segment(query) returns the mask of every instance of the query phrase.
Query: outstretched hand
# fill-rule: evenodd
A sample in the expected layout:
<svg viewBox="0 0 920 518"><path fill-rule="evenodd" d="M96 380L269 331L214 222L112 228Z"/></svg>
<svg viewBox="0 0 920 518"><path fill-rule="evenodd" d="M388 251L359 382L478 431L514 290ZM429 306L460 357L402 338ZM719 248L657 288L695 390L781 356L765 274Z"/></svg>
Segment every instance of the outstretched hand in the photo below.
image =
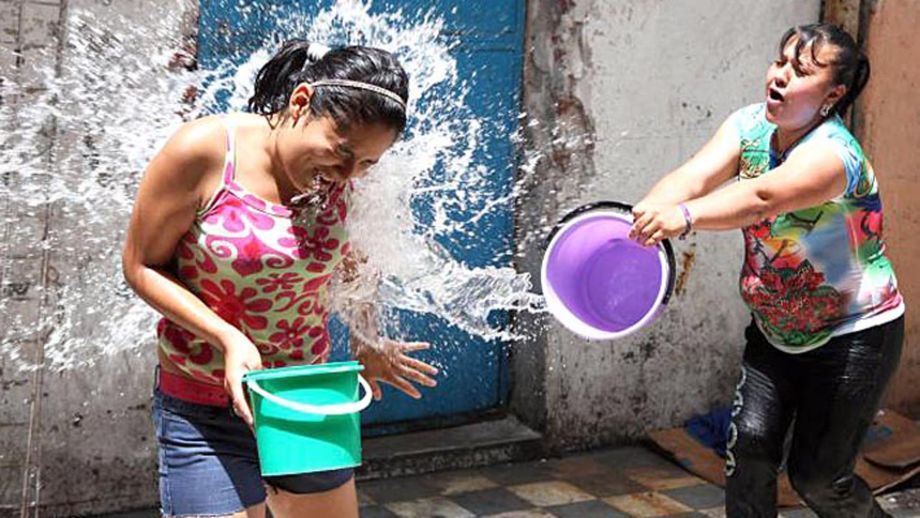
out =
<svg viewBox="0 0 920 518"><path fill-rule="evenodd" d="M416 400L423 396L413 384L413 382L427 387L434 387L438 384L431 376L438 375L438 369L429 364L410 356L409 353L429 349L430 344L422 342L400 342L384 338L372 345L359 340L355 353L355 357L364 367L363 375L371 387L375 400L381 399L382 393L379 382L386 383L400 390Z"/></svg>
<svg viewBox="0 0 920 518"><path fill-rule="evenodd" d="M685 231L687 223L678 205L674 204L656 204L638 203L632 210L634 222L629 234L630 239L634 239L644 246L655 246L662 240L679 236Z"/></svg>

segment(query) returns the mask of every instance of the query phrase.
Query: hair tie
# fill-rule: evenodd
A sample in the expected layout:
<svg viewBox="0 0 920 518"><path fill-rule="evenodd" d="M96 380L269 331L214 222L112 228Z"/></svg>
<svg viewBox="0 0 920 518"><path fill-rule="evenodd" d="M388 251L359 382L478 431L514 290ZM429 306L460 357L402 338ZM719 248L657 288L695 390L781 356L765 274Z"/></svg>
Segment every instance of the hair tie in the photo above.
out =
<svg viewBox="0 0 920 518"><path fill-rule="evenodd" d="M308 61L315 62L321 60L327 52L328 53L331 49L327 46L322 44L310 42L307 47L307 53Z"/></svg>

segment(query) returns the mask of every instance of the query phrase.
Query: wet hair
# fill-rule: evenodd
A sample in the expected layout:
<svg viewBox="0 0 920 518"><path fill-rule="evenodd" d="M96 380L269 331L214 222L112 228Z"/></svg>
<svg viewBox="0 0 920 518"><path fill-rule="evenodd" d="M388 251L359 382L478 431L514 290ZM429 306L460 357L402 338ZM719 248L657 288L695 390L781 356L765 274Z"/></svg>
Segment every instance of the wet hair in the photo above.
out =
<svg viewBox="0 0 920 518"><path fill-rule="evenodd" d="M312 83L323 80L349 80L370 84L394 93L405 102L408 98L408 75L393 55L381 49L362 46L349 46L319 51L306 40L292 40L283 44L281 48L259 71L256 77L254 92L248 103L249 112L263 115L270 119L278 113L285 116L293 89L301 83ZM329 115L340 129L368 124L382 124L401 133L406 125L406 108L395 100L373 90L336 85L325 85L314 88L309 105L311 116Z"/></svg>
<svg viewBox="0 0 920 518"><path fill-rule="evenodd" d="M823 23L793 26L781 37L779 51L781 55L791 39L796 38L793 66L798 70L800 69L800 55L810 45L811 61L820 67L833 66L833 79L836 85L842 84L847 87L846 94L833 106L833 111L843 116L864 88L870 77L870 66L868 58L860 49L850 34L837 25ZM825 44L837 49L836 57L829 63L824 63L817 60L817 55Z"/></svg>

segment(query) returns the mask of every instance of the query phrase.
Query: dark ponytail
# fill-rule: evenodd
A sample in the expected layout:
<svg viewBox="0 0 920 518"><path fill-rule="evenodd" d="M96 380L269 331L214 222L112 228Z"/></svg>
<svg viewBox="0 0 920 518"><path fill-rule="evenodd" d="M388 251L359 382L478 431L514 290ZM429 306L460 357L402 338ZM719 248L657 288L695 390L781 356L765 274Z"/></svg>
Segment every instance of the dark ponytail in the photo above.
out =
<svg viewBox="0 0 920 518"><path fill-rule="evenodd" d="M834 78L835 84L844 84L847 89L845 95L833 106L833 111L839 115L843 116L863 90L868 82L871 70L868 58L859 48L852 36L839 26L825 23L796 26L788 30L783 36L780 43L780 54L782 54L787 44L793 37L797 39L796 43L795 54L797 61L803 50L810 45L812 62L819 66L832 66L834 70ZM837 54L831 63L822 63L816 59L821 47L826 44L837 48Z"/></svg>
<svg viewBox="0 0 920 518"><path fill-rule="evenodd" d="M265 115L271 115L282 112L286 109L292 89L299 83L297 79L309 59L309 51L310 43L299 40L293 40L285 43L282 47L259 71L256 77L253 96L248 100L248 108L250 112Z"/></svg>
<svg viewBox="0 0 920 518"><path fill-rule="evenodd" d="M858 56L856 65L850 73L852 75L848 78L844 77L840 79L847 85L847 92L835 106L835 110L842 116L853 103L863 90L868 82L871 74L871 69L868 58L860 52Z"/></svg>
<svg viewBox="0 0 920 518"><path fill-rule="evenodd" d="M283 44L281 48L258 72L253 95L248 102L248 111L270 117L278 114L285 115L293 89L299 84L331 79L343 79L371 84L394 93L405 102L408 98L408 76L395 57L387 51L371 47L349 46L330 50L303 40L292 40ZM355 125L382 124L401 133L406 125L405 107L395 100L374 91L344 86L321 86L315 88L309 105L311 116L329 115L342 129Z"/></svg>

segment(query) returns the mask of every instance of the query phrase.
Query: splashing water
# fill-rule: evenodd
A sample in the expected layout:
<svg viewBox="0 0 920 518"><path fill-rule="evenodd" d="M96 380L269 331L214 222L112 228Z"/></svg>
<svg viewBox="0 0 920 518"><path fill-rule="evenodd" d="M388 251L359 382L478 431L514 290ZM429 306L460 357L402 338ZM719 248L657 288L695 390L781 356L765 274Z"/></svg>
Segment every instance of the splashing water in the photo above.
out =
<svg viewBox="0 0 920 518"><path fill-rule="evenodd" d="M511 206L518 187L496 198L483 199L488 172L473 157L483 140L483 125L465 105L469 82L459 77L450 44L442 36L443 21L432 15L372 14L368 2L342 1L312 18L287 15L270 41L238 66L228 60L215 67L190 71L174 66L184 42L178 30L182 2L177 0L178 9L165 10L162 22L142 29L114 15L98 18L87 12L72 9L66 22L66 46L42 60L50 65L0 80L0 196L5 240L0 246L3 326L0 357L23 369L35 365L22 344L43 341L42 365L53 370L90 365L100 356L146 346L152 336L157 315L126 286L121 276L121 246L141 172L163 142L185 121L207 113L224 98L231 111L242 109L251 92L254 75L283 39L295 37L332 44L367 44L396 52L411 78L410 129L366 178L358 182L354 209L349 221L354 245L368 255L367 268L381 272L380 289L336 290L336 307L373 297L386 306L434 314L466 332L488 339L515 337L488 317L497 310L542 311L542 297L532 293L530 279L508 266L470 267L450 256L444 245L471 233L471 226L491 212ZM431 221L421 221L412 208L420 199L430 206ZM191 86L196 93L194 101L187 99ZM463 219L450 216L464 208Z"/></svg>

